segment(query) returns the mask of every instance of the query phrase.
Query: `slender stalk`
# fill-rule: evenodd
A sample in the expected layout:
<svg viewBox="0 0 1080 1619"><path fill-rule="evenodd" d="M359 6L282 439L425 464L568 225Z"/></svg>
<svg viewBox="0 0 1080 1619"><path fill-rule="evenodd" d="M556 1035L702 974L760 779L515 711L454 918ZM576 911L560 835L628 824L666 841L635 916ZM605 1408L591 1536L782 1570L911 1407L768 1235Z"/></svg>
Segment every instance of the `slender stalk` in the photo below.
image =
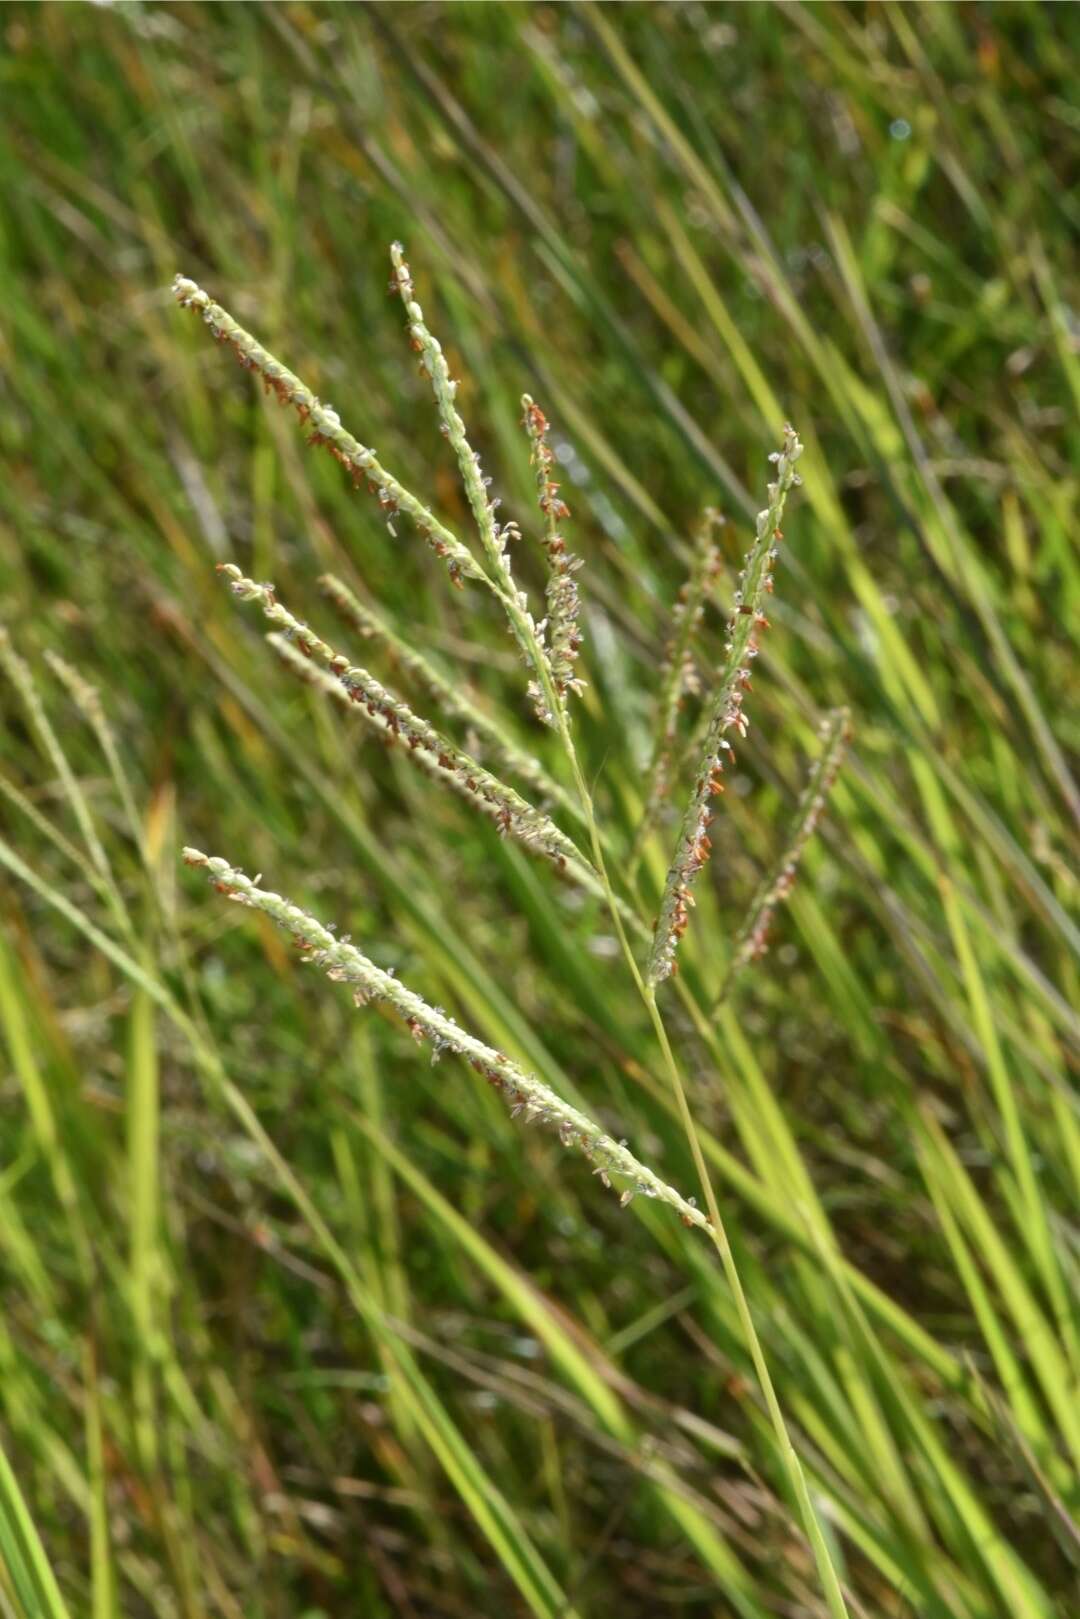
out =
<svg viewBox="0 0 1080 1619"><path fill-rule="evenodd" d="M802 1467L791 1440L717 1202L683 1084L656 1001L655 985L646 985L644 996L663 1055L704 1195L709 1217L709 1234L719 1254L775 1434L783 1466L788 1475L813 1552L826 1600L833 1619L847 1619L847 1611L839 1581L811 1500Z"/></svg>
<svg viewBox="0 0 1080 1619"><path fill-rule="evenodd" d="M609 878L589 794L564 717L560 728L589 824L594 859L607 894L613 922L632 977L647 1010L661 1051L708 1211L707 1231L718 1253L736 1308L778 1445L781 1460L790 1481L813 1553L832 1619L848 1619L847 1610L833 1563L811 1500L803 1472L788 1431L727 1235L678 1066L656 1000L656 987L644 979L629 944Z"/></svg>
<svg viewBox="0 0 1080 1619"><path fill-rule="evenodd" d="M45 709L29 666L15 650L8 630L0 624L0 666L20 696L36 733L52 765L73 813L93 867L97 873L115 921L130 935L131 924L106 854L98 836L90 810L80 784L74 774Z"/></svg>
<svg viewBox="0 0 1080 1619"><path fill-rule="evenodd" d="M145 862L145 836L139 818L131 788L112 729L108 720L97 689L82 677L81 672L48 648L44 654L45 661L64 685L91 727L108 765L134 845Z"/></svg>

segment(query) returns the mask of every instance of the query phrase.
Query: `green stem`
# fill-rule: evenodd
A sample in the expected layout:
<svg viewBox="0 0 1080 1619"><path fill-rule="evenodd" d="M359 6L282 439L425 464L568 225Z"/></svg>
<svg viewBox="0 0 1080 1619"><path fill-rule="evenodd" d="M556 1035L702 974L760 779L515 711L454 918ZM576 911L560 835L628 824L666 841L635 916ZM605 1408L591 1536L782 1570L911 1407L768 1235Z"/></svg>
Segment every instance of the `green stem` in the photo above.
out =
<svg viewBox="0 0 1080 1619"><path fill-rule="evenodd" d="M710 1217L706 1228L720 1258L771 1421L782 1462L788 1476L815 1559L831 1619L849 1619L837 1574L810 1497L802 1467L793 1447L720 1212L684 1086L657 1002L654 985L645 981L629 943L605 861L591 797L573 743L563 703L554 711L585 815L595 865L603 885L613 922L630 972L648 1013L659 1045Z"/></svg>

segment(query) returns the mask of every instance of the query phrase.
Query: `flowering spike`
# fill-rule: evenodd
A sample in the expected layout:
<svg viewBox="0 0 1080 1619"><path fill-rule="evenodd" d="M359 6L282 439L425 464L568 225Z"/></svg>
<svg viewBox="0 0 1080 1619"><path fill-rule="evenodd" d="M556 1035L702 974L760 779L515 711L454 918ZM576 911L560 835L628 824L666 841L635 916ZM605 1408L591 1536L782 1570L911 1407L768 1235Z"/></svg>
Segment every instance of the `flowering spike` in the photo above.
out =
<svg viewBox="0 0 1080 1619"><path fill-rule="evenodd" d="M578 590L573 575L582 565L581 560L567 551L565 541L559 530L559 523L570 515L569 509L559 496L559 484L550 477L555 458L548 442L548 422L543 412L527 394L522 399L524 426L532 446L531 459L535 470L539 507L546 523L541 541L547 556L549 574L546 595L549 654L556 690L561 700L569 692L580 693L585 683L573 673L582 641L578 622L580 603Z"/></svg>
<svg viewBox="0 0 1080 1619"><path fill-rule="evenodd" d="M672 629L662 664L654 745L646 783L644 808L635 838L631 861L634 869L669 789L679 714L685 695L698 692L700 684L691 651L692 640L701 622L705 607L721 570L721 558L713 537L725 518L712 507L705 508L695 539L690 574L682 587L672 613Z"/></svg>
<svg viewBox="0 0 1080 1619"><path fill-rule="evenodd" d="M793 886L802 854L819 821L841 765L850 739L850 712L843 708L831 711L821 727L822 751L811 770L797 805L791 834L780 857L760 883L751 901L745 920L735 939L730 959L714 1004L714 1011L726 1000L735 979L744 966L763 955L768 947L768 935L775 908L788 897Z"/></svg>
<svg viewBox="0 0 1080 1619"><path fill-rule="evenodd" d="M707 1222L697 1207L638 1160L625 1145L604 1133L588 1116L575 1109L539 1079L459 1027L455 1020L411 991L391 973L379 968L352 943L336 937L325 925L278 893L263 889L223 859L186 847L181 855L186 865L203 869L212 885L239 905L261 912L303 946L305 961L322 969L333 981L350 984L357 1005L380 1002L396 1010L415 1039L429 1042L436 1054L448 1050L462 1056L474 1070L505 1096L512 1110L556 1129L564 1142L591 1161L605 1186L613 1173L629 1181L623 1203L636 1191L667 1204L687 1223L706 1229Z"/></svg>
<svg viewBox="0 0 1080 1619"><path fill-rule="evenodd" d="M769 506L757 516L755 540L750 548L728 626L727 653L720 680L709 708L703 752L666 881L646 974L652 986L673 973L678 942L688 925L694 881L707 860L710 845L706 834L712 816L709 807L726 732L733 729L743 738L749 729L742 702L750 680L748 660L759 644L756 617L761 608L764 591L770 587L774 556L773 535L779 525L788 493L796 480L795 464L804 449L794 430L786 425L775 478L769 485ZM748 604L749 615L739 609Z"/></svg>
<svg viewBox="0 0 1080 1619"><path fill-rule="evenodd" d="M489 496L490 481L484 476L478 454L469 443L464 422L455 405L456 384L451 380L442 346L427 328L401 242L392 243L393 286L399 292L407 314L410 341L422 353L425 372L430 380L444 433L454 450L466 495L492 576L484 576L501 603L514 636L533 677L528 689L539 719L554 726L557 692L550 658L530 612L527 599L513 579L507 545L513 534L513 525L500 526L496 519L497 501Z"/></svg>
<svg viewBox="0 0 1080 1619"><path fill-rule="evenodd" d="M373 450L366 448L347 432L334 408L321 402L303 382L280 363L199 286L189 279L177 274L171 287L180 307L197 310L215 338L231 346L242 366L261 375L266 389L273 392L281 404L293 406L301 420L314 428L309 442L325 446L358 486L362 481L378 499L383 513L389 517L400 509L408 514L437 555L449 558L457 577L487 578L466 546L421 503L381 466Z"/></svg>
<svg viewBox="0 0 1080 1619"><path fill-rule="evenodd" d="M545 814L533 806L409 708L407 704L360 665L355 666L290 613L271 588L245 577L234 563L217 565L239 599L259 603L265 617L278 629L281 643L274 648L311 683L329 689L347 706L351 704L386 741L403 740L412 758L497 822L500 827L594 893L604 893L597 874L573 841Z"/></svg>

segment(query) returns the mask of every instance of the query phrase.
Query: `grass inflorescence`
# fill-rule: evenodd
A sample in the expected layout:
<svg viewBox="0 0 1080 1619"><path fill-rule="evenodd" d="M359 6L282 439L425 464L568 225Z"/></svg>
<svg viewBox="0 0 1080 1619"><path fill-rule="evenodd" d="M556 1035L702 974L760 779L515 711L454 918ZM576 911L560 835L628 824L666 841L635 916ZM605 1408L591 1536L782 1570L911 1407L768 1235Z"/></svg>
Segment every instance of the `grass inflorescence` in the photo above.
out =
<svg viewBox="0 0 1080 1619"><path fill-rule="evenodd" d="M0 651L0 1610L23 1619L272 1619L701 1614L1061 1619L1075 1607L1080 1460L1074 1211L1080 1190L1076 730L1072 711L1079 374L1073 328L1069 7L547 6L32 7L15 0L3 12ZM257 882L446 1022L463 1050L430 1067L388 992L358 1011L259 906L230 902L177 859L183 845L224 851ZM737 581L786 419L805 446L755 660L724 651ZM500 823L504 787L573 846L564 864ZM566 1109L642 1168L624 1176L558 1140ZM275 623L216 583L224 560L291 614ZM752 672L739 715L716 735L717 698L732 667ZM542 1117L468 1063L535 1082ZM356 701L317 646L365 674ZM640 1193L647 1171L695 1212ZM389 279L379 244L408 240Z"/></svg>
<svg viewBox="0 0 1080 1619"><path fill-rule="evenodd" d="M675 945L686 929L691 886L707 855L708 799L718 791L727 729L747 735L743 704L766 619L762 604L773 589L772 565L783 537L779 526L803 446L790 426L785 427L783 448L770 457L777 471L734 597L720 680L706 702L705 764L699 768L665 889L644 976L635 958L620 899L609 875L595 809L568 723L566 694L584 689L572 666L580 645L575 560L568 557L558 524L570 514L552 477L547 418L527 395L523 404L545 526L543 542L549 564L548 617L537 624L511 572L508 546L521 536L516 522L503 522L454 402L459 384L451 379L443 350L425 323L401 243L391 248L393 282L407 308L409 337L434 392L443 430L455 454L493 592L504 605L511 631L535 677L528 685L540 720L560 733L588 827L595 866L590 866L553 822L461 752L360 666L352 665L280 604L273 585L247 579L234 563L217 564L240 599L257 601L278 632L278 643L316 661L389 740L403 739L408 749L493 813L501 833L513 835L596 887L609 904L610 918L655 1033L707 1205L707 1217L542 1083L458 1029L454 1021L404 988L346 941L336 942L321 924L275 893L266 893L222 859L186 849L187 864L206 867L217 891L278 921L330 978L351 981L357 1006L377 998L397 1007L414 1036L458 1053L510 1099L512 1112L526 1111L556 1125L564 1145L576 1145L608 1183L614 1171L630 1178L620 1200L626 1206L637 1190L677 1208L685 1223L704 1226L716 1246L814 1558L830 1615L843 1619L847 1611L833 1560L789 1435L709 1176L684 1085L656 1000L655 984L673 970ZM815 784L813 814L803 814L781 876L760 906L753 939L791 882L799 853L820 812L824 791ZM244 332L238 348L286 402L295 402L290 373ZM706 540L679 613L695 628L712 564ZM671 729L671 700L666 681L654 759L662 752ZM173 291L183 306L195 302L187 279L177 278ZM240 329L223 312L209 323L217 335ZM674 652L682 688L687 649L680 640ZM830 747L826 772L831 783L841 755ZM301 407L308 414L325 408L309 399ZM746 946L741 934L735 945L736 960Z"/></svg>

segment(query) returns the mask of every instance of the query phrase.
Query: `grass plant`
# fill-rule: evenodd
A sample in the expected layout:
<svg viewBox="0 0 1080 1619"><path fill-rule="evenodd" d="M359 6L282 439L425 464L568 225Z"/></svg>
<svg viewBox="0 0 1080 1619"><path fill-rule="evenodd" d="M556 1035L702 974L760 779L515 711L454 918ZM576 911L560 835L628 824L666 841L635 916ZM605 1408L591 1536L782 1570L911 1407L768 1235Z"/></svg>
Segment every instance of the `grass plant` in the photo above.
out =
<svg viewBox="0 0 1080 1619"><path fill-rule="evenodd" d="M434 393L444 433L455 453L489 575L456 537L452 554L465 576L481 578L500 602L532 677L527 688L539 720L560 732L589 831L596 867L589 864L552 823L415 715L367 673L323 642L278 602L274 587L246 579L235 564L220 564L237 596L256 601L302 658L314 659L378 725L389 742L402 738L411 754L492 812L503 835L512 833L572 874L599 883L633 979L653 1025L707 1205L707 1216L550 1089L455 1024L280 894L266 892L223 859L185 848L185 863L206 868L217 891L272 918L331 979L351 982L356 1006L378 999L396 1008L415 1040L461 1055L521 1113L555 1127L563 1144L584 1153L608 1186L612 1173L627 1181L619 1199L624 1207L638 1192L676 1208L685 1224L704 1226L716 1246L814 1558L830 1614L839 1619L848 1614L839 1579L787 1428L717 1203L684 1087L656 1001L655 984L675 971L675 947L688 926L692 883L708 858L711 798L720 792L725 759L734 758L726 730L746 736L749 725L743 707L761 631L769 625L763 609L782 535L779 526L803 446L787 426L766 508L756 518L755 537L735 593L720 677L705 706L704 749L663 891L644 975L636 962L608 870L594 807L571 736L566 696L584 688L573 668L580 645L575 567L557 525L571 515L552 478L547 419L527 394L522 402L545 526L543 544L550 568L547 617L537 623L511 573L508 546L521 535L517 525L496 520L497 507L454 402L460 384L451 379L441 344L425 326L401 243L392 245L393 289L400 292L408 315L410 340ZM287 405L315 423L314 444L328 443L354 477L374 460L305 386L190 280L178 275L172 289L182 307L198 309L213 333ZM835 745L827 748L825 769L812 782L813 811L803 807L783 872L753 909L764 915L780 900L840 761ZM394 490L392 516L403 504L429 534L433 520L424 504L380 468L376 486L385 507L387 489ZM665 692L653 758L659 758L671 735L670 696ZM688 586L692 600L703 590L697 567ZM745 942L740 932L732 960L738 966Z"/></svg>
<svg viewBox="0 0 1080 1619"><path fill-rule="evenodd" d="M1080 1577L1077 1027L1075 647L1078 363L1069 303L1076 222L1070 7L181 5L31 6L14 0L1 17L0 622L0 1612L26 1619L329 1619L333 1616L699 1614L1067 1619ZM754 550L766 455L792 420L803 450L741 739L715 699L735 665L725 647L741 559ZM471 1055L621 1158L595 1163L511 1118L507 1095L450 1056L431 1068L408 1037L411 996ZM362 1014L305 968L264 906L280 884L327 966L380 991ZM253 904L228 903L178 860L185 845L226 853ZM606 1194L595 1167L622 1193L651 1177L686 1203ZM380 245L402 237L414 253L387 290ZM723 797L702 800L702 771L726 739Z"/></svg>

